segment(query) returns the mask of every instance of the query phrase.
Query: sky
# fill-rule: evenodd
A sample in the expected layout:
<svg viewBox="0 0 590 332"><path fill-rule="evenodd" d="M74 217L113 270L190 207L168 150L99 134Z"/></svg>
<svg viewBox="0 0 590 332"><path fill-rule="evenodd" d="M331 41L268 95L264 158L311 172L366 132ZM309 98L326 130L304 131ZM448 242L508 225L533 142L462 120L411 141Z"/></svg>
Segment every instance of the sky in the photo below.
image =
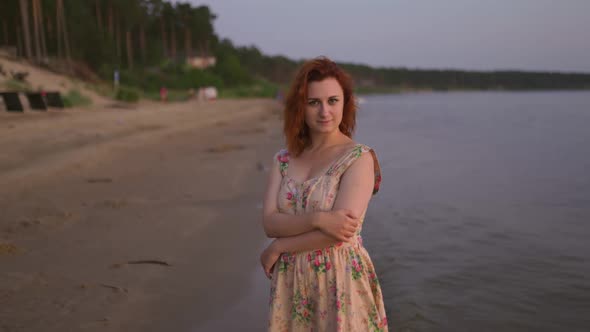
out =
<svg viewBox="0 0 590 332"><path fill-rule="evenodd" d="M380 67L399 67L429 69L501 70L507 69L573 72L590 72L590 0L322 0L207 0L184 0L197 5L207 5L218 16L214 23L218 37L229 38L237 46L254 45L264 53L270 55L283 55L293 59L305 59L323 55L337 61L359 63Z"/></svg>

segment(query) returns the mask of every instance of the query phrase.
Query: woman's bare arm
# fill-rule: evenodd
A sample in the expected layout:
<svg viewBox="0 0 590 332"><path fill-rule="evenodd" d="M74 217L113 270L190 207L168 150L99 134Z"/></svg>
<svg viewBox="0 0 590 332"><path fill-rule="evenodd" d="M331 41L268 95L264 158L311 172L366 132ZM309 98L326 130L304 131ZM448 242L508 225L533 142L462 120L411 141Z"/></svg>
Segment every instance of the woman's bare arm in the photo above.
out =
<svg viewBox="0 0 590 332"><path fill-rule="evenodd" d="M263 204L263 226L267 236L277 238L290 237L319 230L327 236L321 236L317 234L312 238L332 238L338 241L346 241L353 236L360 222L352 211L344 209L335 209L331 211L323 212L316 212L300 215L294 215L278 212L277 199L282 178L280 172L278 163L275 161L269 175L266 191Z"/></svg>
<svg viewBox="0 0 590 332"><path fill-rule="evenodd" d="M292 215L279 212L277 205L277 199L282 179L278 162L275 158L269 174L263 204L263 215L262 220L264 229L267 236L272 238L293 236L305 233L316 229L315 223L318 216L317 214Z"/></svg>
<svg viewBox="0 0 590 332"><path fill-rule="evenodd" d="M371 153L363 153L347 170L342 176L338 193L333 208L334 213L341 213L346 214L350 217L356 219L360 218L366 210L371 197L374 185L374 172L373 159ZM281 237L275 240L271 246L275 249L281 252L297 252L324 248L337 243L341 241L318 230L313 230L312 226L312 230L295 236ZM317 221L309 224L313 226Z"/></svg>

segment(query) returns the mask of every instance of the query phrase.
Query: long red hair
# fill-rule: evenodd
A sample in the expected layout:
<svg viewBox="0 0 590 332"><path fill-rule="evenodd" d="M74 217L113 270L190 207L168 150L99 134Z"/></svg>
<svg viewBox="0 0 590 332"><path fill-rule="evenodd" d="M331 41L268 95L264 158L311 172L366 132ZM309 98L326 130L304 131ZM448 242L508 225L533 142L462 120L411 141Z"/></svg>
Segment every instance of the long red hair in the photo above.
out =
<svg viewBox="0 0 590 332"><path fill-rule="evenodd" d="M321 81L327 78L333 78L338 81L343 91L343 97L344 101L342 121L339 126L339 130L347 136L352 138L356 123L356 113L357 107L355 98L353 94L353 83L351 77L335 63L326 57L318 57L303 64L299 70L291 86L286 98L284 113L284 133L287 147L289 152L297 156L301 154L305 148L311 144L311 139L308 126L305 122L305 110L307 106L307 98L308 84L311 82Z"/></svg>

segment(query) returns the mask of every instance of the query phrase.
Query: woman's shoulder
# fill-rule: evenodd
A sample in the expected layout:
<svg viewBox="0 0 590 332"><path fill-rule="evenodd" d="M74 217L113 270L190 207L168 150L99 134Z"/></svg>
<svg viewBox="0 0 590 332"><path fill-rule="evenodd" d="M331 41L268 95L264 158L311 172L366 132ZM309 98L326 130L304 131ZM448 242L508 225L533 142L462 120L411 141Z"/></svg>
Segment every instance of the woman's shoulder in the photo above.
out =
<svg viewBox="0 0 590 332"><path fill-rule="evenodd" d="M375 153L374 149L370 146L362 143L356 142L354 142L351 148L355 152L357 152L356 156L359 157L362 153L369 152Z"/></svg>
<svg viewBox="0 0 590 332"><path fill-rule="evenodd" d="M287 149L283 148L276 152L273 158L273 162L274 162L276 166L278 163L278 167L282 176L285 176L289 163L289 153Z"/></svg>
<svg viewBox="0 0 590 332"><path fill-rule="evenodd" d="M290 154L287 148L281 148L280 150L275 153L273 159L278 162L281 163L287 163L289 160Z"/></svg>
<svg viewBox="0 0 590 332"><path fill-rule="evenodd" d="M368 154L369 156L364 158L368 158L372 159L373 168L374 176L374 185L373 194L376 194L379 190L380 185L381 181L381 170L380 165L375 152L373 148L365 144L355 142L354 146L351 153L347 157L344 161L340 171L342 173L352 164L362 156Z"/></svg>

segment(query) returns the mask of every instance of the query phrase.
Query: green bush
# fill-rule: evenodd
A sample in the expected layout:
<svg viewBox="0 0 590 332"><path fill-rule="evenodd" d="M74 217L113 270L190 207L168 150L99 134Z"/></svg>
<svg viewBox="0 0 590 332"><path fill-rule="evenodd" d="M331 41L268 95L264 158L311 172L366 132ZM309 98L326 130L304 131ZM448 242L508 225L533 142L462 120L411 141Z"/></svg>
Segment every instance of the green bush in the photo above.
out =
<svg viewBox="0 0 590 332"><path fill-rule="evenodd" d="M230 88L220 89L219 96L221 98L275 98L277 94L279 87L276 85L267 81L259 80L254 83L249 85L244 85L236 87Z"/></svg>
<svg viewBox="0 0 590 332"><path fill-rule="evenodd" d="M27 82L20 81L12 79L9 79L4 82L5 89L12 90L22 92L31 90L31 85Z"/></svg>
<svg viewBox="0 0 590 332"><path fill-rule="evenodd" d="M91 99L81 94L78 90L74 89L72 89L65 95L63 97L64 106L66 107L85 106L89 105L93 102L92 101Z"/></svg>
<svg viewBox="0 0 590 332"><path fill-rule="evenodd" d="M171 64L163 68L140 69L131 71L123 69L120 73L120 83L125 86L135 88L148 94L155 94L159 93L161 87L165 87L169 90L183 90L196 89L206 86L214 86L220 89L223 85L223 80L216 74L212 71L208 69L203 70Z"/></svg>
<svg viewBox="0 0 590 332"><path fill-rule="evenodd" d="M122 101L129 102L137 102L142 94L136 89L128 87L122 86L120 86L117 91L115 98Z"/></svg>
<svg viewBox="0 0 590 332"><path fill-rule="evenodd" d="M226 86L235 87L251 84L253 80L246 70L241 64L238 57L232 54L231 54L218 58L219 60L213 70L218 76L222 78L224 83Z"/></svg>
<svg viewBox="0 0 590 332"><path fill-rule="evenodd" d="M174 82L171 82L171 87L175 89L196 89L200 87L210 86L214 86L218 88L223 87L223 80L217 75L213 72L208 69L204 70L193 68L187 70L182 74L178 76Z"/></svg>

